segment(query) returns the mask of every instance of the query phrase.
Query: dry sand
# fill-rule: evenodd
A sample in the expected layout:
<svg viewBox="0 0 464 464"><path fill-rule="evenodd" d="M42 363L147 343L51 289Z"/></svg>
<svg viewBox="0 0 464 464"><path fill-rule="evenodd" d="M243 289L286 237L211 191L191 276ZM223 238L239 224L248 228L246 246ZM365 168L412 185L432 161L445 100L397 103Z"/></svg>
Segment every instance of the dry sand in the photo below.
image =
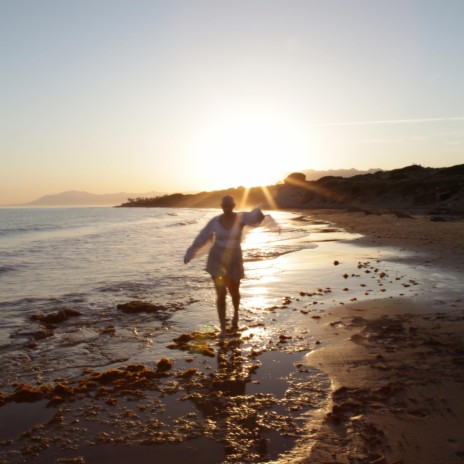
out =
<svg viewBox="0 0 464 464"><path fill-rule="evenodd" d="M464 463L464 304L460 297L439 307L431 301L414 302L406 299L391 299L375 300L331 309L323 319L319 348L306 356L306 363L328 374L333 383L331 404L324 413L324 420L314 443L301 463L330 463L453 464ZM369 245L392 245L417 252L416 259L462 274L464 251L464 221L432 222L428 217L400 218L394 214L381 215L320 210L313 213L316 218L330 221L347 230L366 234L359 242Z"/></svg>

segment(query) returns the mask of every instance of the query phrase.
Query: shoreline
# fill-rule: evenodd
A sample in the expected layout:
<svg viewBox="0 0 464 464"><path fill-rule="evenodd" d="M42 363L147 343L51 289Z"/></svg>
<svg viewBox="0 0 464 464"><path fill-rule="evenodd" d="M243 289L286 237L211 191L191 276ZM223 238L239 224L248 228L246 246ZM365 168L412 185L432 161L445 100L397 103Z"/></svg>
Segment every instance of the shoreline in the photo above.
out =
<svg viewBox="0 0 464 464"><path fill-rule="evenodd" d="M462 300L444 289L436 289L439 300L417 294L416 288L404 282L404 298L393 297L393 289L401 284L391 283L390 297L384 298L376 282L366 300L349 303L355 287L364 276L350 282L350 292L339 292L336 300L322 307L316 296L292 294L289 298L281 287L283 304L275 308L257 308L269 315L266 325L257 323L249 309L244 307L241 331L220 345L213 333L188 333L172 347L185 351L184 361L177 361L171 366L168 361L154 360L155 367L121 363L113 369L83 372L80 385L61 383L61 398L32 403L8 403L0 409L2 419L15 417L17 430L23 429L20 450L7 435L0 443L0 462L21 462L94 463L109 458L118 463L136 456L139 463L151 462L156 452L165 462L188 456L190 449L198 453L199 462L345 463L460 464L464 456L464 443L459 432L464 422L464 341L464 306ZM446 223L335 210L299 210L302 214L337 227L366 235L352 240L360 257L367 247L393 247L413 252L387 259L414 263L431 269L442 268L462 276L462 222ZM284 332L278 318L297 317L303 323L293 331ZM338 257L329 255L329 264L340 275L344 264L334 267L332 261ZM302 253L294 261L297 270L302 258L309 259L310 253ZM370 264L361 271L376 273ZM162 423L169 424L169 432L163 430Z"/></svg>
<svg viewBox="0 0 464 464"><path fill-rule="evenodd" d="M398 215L393 211L385 210L369 212L327 209L316 209L308 212L313 218L330 222L350 232L362 234L362 238L354 239L359 243L369 246L391 246L401 249L413 251L423 257L424 253L428 255L429 262L446 267L464 271L464 218L443 222L432 222L430 216L419 212Z"/></svg>

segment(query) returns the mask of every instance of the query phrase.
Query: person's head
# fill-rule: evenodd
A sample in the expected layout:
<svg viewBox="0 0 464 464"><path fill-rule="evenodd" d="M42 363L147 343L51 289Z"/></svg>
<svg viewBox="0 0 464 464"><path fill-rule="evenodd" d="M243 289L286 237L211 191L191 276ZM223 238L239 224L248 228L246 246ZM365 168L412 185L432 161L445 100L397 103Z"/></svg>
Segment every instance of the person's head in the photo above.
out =
<svg viewBox="0 0 464 464"><path fill-rule="evenodd" d="M233 197L229 195L227 195L223 197L221 203L221 208L223 209L224 213L232 212L235 206L235 202Z"/></svg>

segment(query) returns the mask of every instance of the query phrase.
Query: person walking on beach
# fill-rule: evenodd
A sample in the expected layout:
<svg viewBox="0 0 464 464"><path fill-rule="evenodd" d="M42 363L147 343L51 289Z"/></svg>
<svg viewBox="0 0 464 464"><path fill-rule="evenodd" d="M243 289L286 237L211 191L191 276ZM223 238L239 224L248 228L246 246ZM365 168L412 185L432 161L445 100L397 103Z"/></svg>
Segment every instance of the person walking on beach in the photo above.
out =
<svg viewBox="0 0 464 464"><path fill-rule="evenodd" d="M240 282L244 275L243 257L241 247L242 232L244 226L258 226L265 217L261 210L257 208L250 212L233 212L236 205L233 196L227 195L222 198L221 206L224 213L211 219L195 239L185 254L184 259L185 264L191 261L202 248L212 243L208 256L206 270L212 276L217 296L216 303L220 326L220 337L225 336L226 326L226 298L228 290L232 300L234 311L234 315L232 319L232 327L235 331L238 327L240 296Z"/></svg>

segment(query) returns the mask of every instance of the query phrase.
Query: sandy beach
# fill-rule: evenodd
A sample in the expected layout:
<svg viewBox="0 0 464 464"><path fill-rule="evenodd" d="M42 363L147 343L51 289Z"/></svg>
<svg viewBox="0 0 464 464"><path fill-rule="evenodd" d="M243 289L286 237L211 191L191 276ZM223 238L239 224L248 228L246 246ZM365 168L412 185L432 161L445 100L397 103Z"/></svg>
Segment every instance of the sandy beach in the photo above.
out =
<svg viewBox="0 0 464 464"><path fill-rule="evenodd" d="M364 236L357 242L372 246L379 245L394 246L401 249L414 251L419 255L426 253L428 262L439 264L451 269L464 270L463 260L464 254L464 236L463 232L464 222L463 218L436 222L431 220L433 216L422 214L416 214L403 211L397 211L377 209L368 209L364 211L356 211L329 209L316 209L311 211L312 217L331 222L348 231L362 234Z"/></svg>
<svg viewBox="0 0 464 464"><path fill-rule="evenodd" d="M464 302L462 296L464 221L432 222L427 216L399 217L396 213L370 214L333 210L302 211L324 227L328 245L340 229L363 235L353 240L360 260L343 264L343 256L328 254L325 266L341 276L329 278L324 288L310 289L303 287L310 250L294 254L303 258L282 257L281 265L293 263L296 272L290 274L293 290L281 283L281 304L273 307L243 307L240 330L220 342L213 327L209 331L186 333L173 339L167 349L185 353L183 360L155 359L151 365L121 362L110 369L85 369L74 381L67 379L37 385L17 384L13 392L1 395L0 463L98 463L108 459L117 464L131 461L164 463L188 458L191 463L232 463L257 462L333 464L337 463L438 464L458 464L464 462ZM389 270L396 261L432 274L426 284L416 281L415 275L393 275ZM392 247L385 260L364 261L380 247ZM110 343L116 329L108 327L101 333ZM258 292L258 282L248 282L250 290ZM440 276L453 282L441 287ZM151 311L134 305L129 311ZM364 299L356 297L361 289ZM57 320L68 315L56 314Z"/></svg>
<svg viewBox="0 0 464 464"><path fill-rule="evenodd" d="M310 463L431 463L464 463L464 300L444 294L441 301L393 299L374 300L331 309L323 319L319 347L306 357L307 364L327 372L333 382L332 402L308 458L300 461ZM464 249L464 221L432 223L429 217L400 218L393 213L380 215L330 210L316 210L313 215L349 230L365 234L359 241L369 246L390 245L415 252L415 256L407 259L440 266L462 274Z"/></svg>

